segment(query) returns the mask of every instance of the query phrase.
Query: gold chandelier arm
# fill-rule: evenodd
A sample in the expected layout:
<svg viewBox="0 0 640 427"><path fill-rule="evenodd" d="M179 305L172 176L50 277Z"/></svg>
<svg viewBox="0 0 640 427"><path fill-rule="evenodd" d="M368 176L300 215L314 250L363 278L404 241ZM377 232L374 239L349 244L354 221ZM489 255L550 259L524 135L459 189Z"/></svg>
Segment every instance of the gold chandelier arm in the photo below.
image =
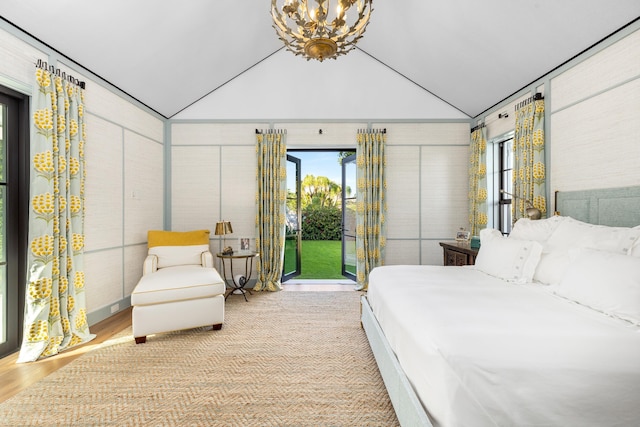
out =
<svg viewBox="0 0 640 427"><path fill-rule="evenodd" d="M307 15L311 21L318 23L323 22L321 21L326 21L328 9L325 6L328 0L314 0L318 6L316 10L316 17L312 17L307 7ZM302 2L302 4L306 4L308 2Z"/></svg>
<svg viewBox="0 0 640 427"><path fill-rule="evenodd" d="M283 0L271 0L271 12L273 19L273 27L287 49L297 55L303 55L307 60L312 58L321 61L343 55L354 48L356 43L362 36L370 19L372 10L372 0L318 0ZM357 7L357 15L350 25L347 21L347 11L351 8L354 12ZM309 2L313 2L318 8L310 7ZM329 13L332 7L335 8L335 13ZM328 21L330 15L334 17L332 21ZM278 4L284 5L279 9Z"/></svg>
<svg viewBox="0 0 640 427"><path fill-rule="evenodd" d="M274 22L280 30L284 33L288 33L289 29L284 22L281 15L273 14L273 18Z"/></svg>
<svg viewBox="0 0 640 427"><path fill-rule="evenodd" d="M363 34L369 22L371 13L373 10L372 8L368 8L365 15L364 11L359 13L359 17L355 24L348 33L345 33L345 36L349 36L357 34Z"/></svg>
<svg viewBox="0 0 640 427"><path fill-rule="evenodd" d="M334 28L332 25L332 30L328 34L329 37L332 38L336 37L335 41L342 41L349 37L357 36L357 39L353 40L348 44L354 44L362 35L364 33L369 22L371 13L373 9L370 8L364 11L359 12L357 21L353 25L348 31L342 34L338 35L338 30L343 27Z"/></svg>

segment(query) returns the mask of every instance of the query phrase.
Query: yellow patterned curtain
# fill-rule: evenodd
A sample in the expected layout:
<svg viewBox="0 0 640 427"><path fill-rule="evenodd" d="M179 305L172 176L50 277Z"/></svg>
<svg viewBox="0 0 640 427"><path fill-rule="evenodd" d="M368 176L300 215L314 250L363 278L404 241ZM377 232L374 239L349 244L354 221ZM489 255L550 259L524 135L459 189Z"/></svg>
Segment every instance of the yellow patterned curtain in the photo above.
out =
<svg viewBox="0 0 640 427"><path fill-rule="evenodd" d="M84 243L85 171L84 147L86 138L84 120L84 90L64 74L46 69L46 63L41 63L42 68L37 68L35 78L36 82L33 97L33 128L31 144L31 164L28 271L27 275L28 283L25 302L24 335L18 362L34 361L89 341L94 338L87 324L85 300L85 281L83 261Z"/></svg>
<svg viewBox="0 0 640 427"><path fill-rule="evenodd" d="M356 212L356 277L358 290L366 290L368 286L368 275L372 269L383 264L386 241L385 231L386 199L386 181L385 174L386 158L385 154L386 132L379 130L360 130L357 135L356 166L357 189L356 196L357 203Z"/></svg>
<svg viewBox="0 0 640 427"><path fill-rule="evenodd" d="M254 291L276 291L281 290L281 277L283 268L285 236L285 212L287 191L286 186L286 132L279 130L267 130L256 134L257 169L256 173L257 181L256 203L257 207L256 222L256 248L259 256L257 264L257 281Z"/></svg>
<svg viewBox="0 0 640 427"><path fill-rule="evenodd" d="M545 174L544 100L538 93L536 96L522 102L516 106L516 117L515 134L513 143L514 161L513 186L514 194L518 199L512 201L512 216L514 223L517 219L526 217L527 201L532 203L534 207L539 209L544 218L547 210Z"/></svg>
<svg viewBox="0 0 640 427"><path fill-rule="evenodd" d="M482 125L473 130L471 136L469 158L470 164L468 172L469 174L469 219L470 233L473 237L479 235L479 232L486 227L488 221L487 212L487 185L486 150L487 146L486 135L486 128Z"/></svg>

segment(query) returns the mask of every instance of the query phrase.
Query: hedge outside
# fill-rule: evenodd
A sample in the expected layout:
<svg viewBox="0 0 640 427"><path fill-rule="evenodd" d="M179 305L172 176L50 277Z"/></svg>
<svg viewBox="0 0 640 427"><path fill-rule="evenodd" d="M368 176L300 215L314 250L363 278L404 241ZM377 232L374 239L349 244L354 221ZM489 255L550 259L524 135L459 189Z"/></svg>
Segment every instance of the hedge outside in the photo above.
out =
<svg viewBox="0 0 640 427"><path fill-rule="evenodd" d="M342 218L342 210L335 206L323 207L319 207L307 206L302 213L302 240L341 240L342 236L341 226Z"/></svg>

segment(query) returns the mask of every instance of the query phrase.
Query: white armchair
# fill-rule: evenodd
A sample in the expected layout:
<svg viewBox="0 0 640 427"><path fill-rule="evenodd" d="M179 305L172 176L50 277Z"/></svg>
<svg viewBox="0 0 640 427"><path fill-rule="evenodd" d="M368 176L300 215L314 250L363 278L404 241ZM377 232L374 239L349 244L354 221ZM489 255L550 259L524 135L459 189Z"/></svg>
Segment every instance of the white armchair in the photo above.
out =
<svg viewBox="0 0 640 427"><path fill-rule="evenodd" d="M146 335L211 325L215 331L221 329L224 319L224 303L225 283L213 266L213 257L209 248L209 230L202 230L183 232L159 231L148 231L148 254L143 265L143 275L131 295L133 335L137 344L146 342Z"/></svg>

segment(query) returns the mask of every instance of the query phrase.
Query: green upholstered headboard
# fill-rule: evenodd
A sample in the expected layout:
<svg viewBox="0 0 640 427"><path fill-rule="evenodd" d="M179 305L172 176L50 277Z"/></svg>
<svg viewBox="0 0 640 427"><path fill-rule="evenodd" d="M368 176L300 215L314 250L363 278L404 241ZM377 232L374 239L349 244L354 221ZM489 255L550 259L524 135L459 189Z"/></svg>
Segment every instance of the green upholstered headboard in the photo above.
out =
<svg viewBox="0 0 640 427"><path fill-rule="evenodd" d="M640 225L640 186L631 187L574 191L556 191L555 208L560 215L573 217L575 219L593 224L612 226L631 227Z"/></svg>

